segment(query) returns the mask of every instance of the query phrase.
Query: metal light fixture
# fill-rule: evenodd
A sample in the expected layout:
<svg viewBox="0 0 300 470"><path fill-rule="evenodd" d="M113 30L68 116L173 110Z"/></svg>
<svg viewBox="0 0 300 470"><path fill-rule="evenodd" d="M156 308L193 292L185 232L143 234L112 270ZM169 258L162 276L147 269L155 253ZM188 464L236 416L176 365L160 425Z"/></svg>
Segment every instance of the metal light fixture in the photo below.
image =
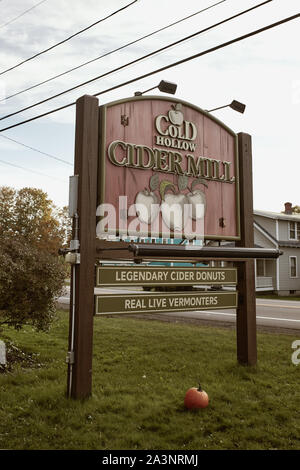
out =
<svg viewBox="0 0 300 470"><path fill-rule="evenodd" d="M142 92L139 91L135 92L135 96L140 96L152 90L157 88L162 92L172 94L176 94L177 84L163 80L159 83L159 85L153 87Z"/></svg>
<svg viewBox="0 0 300 470"><path fill-rule="evenodd" d="M243 113L244 113L246 106L246 105L236 100L233 100L231 103L226 105L209 110L205 110L208 112L210 112L229 107L238 112Z"/></svg>

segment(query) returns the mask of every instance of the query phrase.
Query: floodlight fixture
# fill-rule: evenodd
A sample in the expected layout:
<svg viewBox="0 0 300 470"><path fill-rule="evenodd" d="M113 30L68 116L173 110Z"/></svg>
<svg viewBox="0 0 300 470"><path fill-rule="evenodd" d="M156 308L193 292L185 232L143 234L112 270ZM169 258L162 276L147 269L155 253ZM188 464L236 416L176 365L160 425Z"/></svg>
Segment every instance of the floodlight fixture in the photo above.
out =
<svg viewBox="0 0 300 470"><path fill-rule="evenodd" d="M159 85L153 87L142 92L139 91L135 92L135 96L140 96L148 92L157 88L162 92L170 94L176 94L177 84L163 80L160 81Z"/></svg>
<svg viewBox="0 0 300 470"><path fill-rule="evenodd" d="M246 105L236 100L233 100L231 103L226 105L222 106L209 110L207 110L207 112L211 112L228 107L240 113L244 113L246 106Z"/></svg>

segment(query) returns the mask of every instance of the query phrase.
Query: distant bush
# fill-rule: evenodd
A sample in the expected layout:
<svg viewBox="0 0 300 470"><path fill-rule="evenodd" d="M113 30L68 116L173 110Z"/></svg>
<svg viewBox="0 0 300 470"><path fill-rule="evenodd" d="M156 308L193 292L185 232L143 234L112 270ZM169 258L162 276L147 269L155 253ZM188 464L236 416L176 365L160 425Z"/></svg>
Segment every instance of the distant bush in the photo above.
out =
<svg viewBox="0 0 300 470"><path fill-rule="evenodd" d="M48 328L55 315L55 300L61 293L64 282L65 272L64 266L62 262L59 258L44 250L40 249L23 239L11 237L0 237L0 325L7 324L19 329L25 324L29 324L39 329L44 330Z"/></svg>

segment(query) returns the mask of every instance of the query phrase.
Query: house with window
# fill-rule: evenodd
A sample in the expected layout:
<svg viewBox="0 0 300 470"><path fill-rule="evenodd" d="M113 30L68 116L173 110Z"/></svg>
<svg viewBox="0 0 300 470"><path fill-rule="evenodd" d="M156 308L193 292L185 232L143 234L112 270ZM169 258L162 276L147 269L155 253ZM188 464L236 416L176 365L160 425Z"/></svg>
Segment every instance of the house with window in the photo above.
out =
<svg viewBox="0 0 300 470"><path fill-rule="evenodd" d="M257 259L255 264L256 276L256 292L263 292L271 291L279 295L300 295L300 214L292 213L292 203L285 203L285 207L282 213L254 210L254 242L256 247L280 249L283 253L277 260L267 259Z"/></svg>

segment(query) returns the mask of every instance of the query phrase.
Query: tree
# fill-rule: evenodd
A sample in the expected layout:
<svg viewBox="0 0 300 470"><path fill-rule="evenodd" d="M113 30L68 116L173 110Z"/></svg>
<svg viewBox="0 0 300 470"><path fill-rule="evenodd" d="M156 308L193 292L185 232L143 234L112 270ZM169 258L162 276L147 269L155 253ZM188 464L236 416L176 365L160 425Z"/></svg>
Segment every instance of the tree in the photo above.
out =
<svg viewBox="0 0 300 470"><path fill-rule="evenodd" d="M69 216L68 212L68 208L69 207L65 206L63 208L57 209L56 208L55 215L55 216L59 224L59 228L61 241L61 246L62 248L66 248L70 247L70 243L72 238L72 220Z"/></svg>
<svg viewBox="0 0 300 470"><path fill-rule="evenodd" d="M66 274L64 261L58 257L58 249L66 243L66 233L68 233L66 211L57 209L52 202L42 190L31 188L24 188L18 191L8 187L0 187L0 324L8 324L20 329L25 324L30 324L39 329L44 329L48 327L55 313L55 300L61 292Z"/></svg>
<svg viewBox="0 0 300 470"><path fill-rule="evenodd" d="M34 188L24 188L18 191L12 188L6 187L0 187L0 236L5 236L20 237L39 248L53 254L57 254L58 250L64 242L64 234L65 228L61 225L61 221L58 216L59 211L52 202L42 190Z"/></svg>
<svg viewBox="0 0 300 470"><path fill-rule="evenodd" d="M292 212L296 214L300 214L300 206L296 205L293 207L292 208Z"/></svg>

